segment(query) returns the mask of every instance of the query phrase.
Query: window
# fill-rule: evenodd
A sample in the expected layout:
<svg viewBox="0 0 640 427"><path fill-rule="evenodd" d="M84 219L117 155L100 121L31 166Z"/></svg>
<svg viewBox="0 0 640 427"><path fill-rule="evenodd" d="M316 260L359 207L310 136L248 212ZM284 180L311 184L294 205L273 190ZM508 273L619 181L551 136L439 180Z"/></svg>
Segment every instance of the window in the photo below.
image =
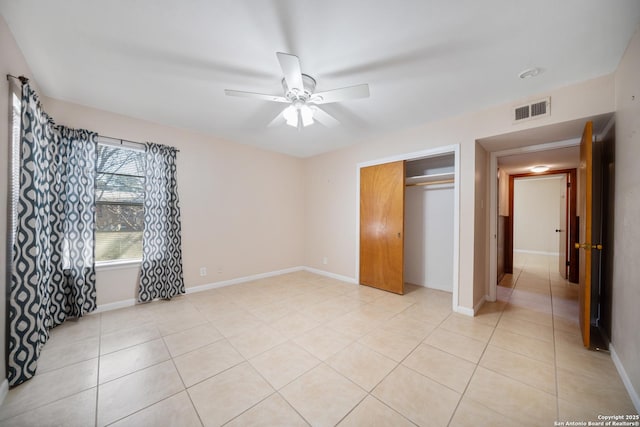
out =
<svg viewBox="0 0 640 427"><path fill-rule="evenodd" d="M11 138L11 152L10 163L11 173L10 178L9 225L7 240L7 253L10 254L10 261L13 257L13 246L16 237L17 219L17 212L19 192L19 187L20 171L19 167L20 161L20 144L21 122L21 101L18 95L12 91L12 106L11 127L12 131Z"/></svg>
<svg viewBox="0 0 640 427"><path fill-rule="evenodd" d="M108 261L142 259L144 177L144 152L134 149L100 143L98 149L96 195L96 261Z"/></svg>

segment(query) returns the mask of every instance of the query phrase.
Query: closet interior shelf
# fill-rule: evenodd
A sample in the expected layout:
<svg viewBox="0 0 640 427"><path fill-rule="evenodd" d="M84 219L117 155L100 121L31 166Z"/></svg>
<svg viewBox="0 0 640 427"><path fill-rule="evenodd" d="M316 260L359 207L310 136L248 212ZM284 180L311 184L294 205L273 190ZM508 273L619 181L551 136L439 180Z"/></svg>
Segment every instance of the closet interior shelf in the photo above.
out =
<svg viewBox="0 0 640 427"><path fill-rule="evenodd" d="M432 185L454 183L454 173L453 172L449 173L444 173L407 177L404 184L407 186L415 186Z"/></svg>

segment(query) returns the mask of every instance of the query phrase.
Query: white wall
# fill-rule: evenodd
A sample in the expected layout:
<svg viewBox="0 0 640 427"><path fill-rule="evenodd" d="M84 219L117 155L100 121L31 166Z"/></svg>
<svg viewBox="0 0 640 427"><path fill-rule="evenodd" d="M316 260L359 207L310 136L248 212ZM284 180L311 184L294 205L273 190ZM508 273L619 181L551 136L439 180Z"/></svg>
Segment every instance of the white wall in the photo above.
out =
<svg viewBox="0 0 640 427"><path fill-rule="evenodd" d="M640 157L640 32L636 31L622 59L615 76L616 113L615 182L614 246L612 328L612 344L615 355L622 363L626 372L627 383L633 390L632 397L638 411L640 411L640 335L638 326L640 322L640 241L640 169L637 164Z"/></svg>
<svg viewBox="0 0 640 427"><path fill-rule="evenodd" d="M560 234L554 231L560 227L561 204L565 200L560 198L565 191L563 176L551 175L547 177L519 178L514 179L514 251L559 255L559 238Z"/></svg>
<svg viewBox="0 0 640 427"><path fill-rule="evenodd" d="M454 191L452 183L442 185L406 187L405 198L405 207L404 276L405 282L427 287L451 292L453 283L453 229Z"/></svg>

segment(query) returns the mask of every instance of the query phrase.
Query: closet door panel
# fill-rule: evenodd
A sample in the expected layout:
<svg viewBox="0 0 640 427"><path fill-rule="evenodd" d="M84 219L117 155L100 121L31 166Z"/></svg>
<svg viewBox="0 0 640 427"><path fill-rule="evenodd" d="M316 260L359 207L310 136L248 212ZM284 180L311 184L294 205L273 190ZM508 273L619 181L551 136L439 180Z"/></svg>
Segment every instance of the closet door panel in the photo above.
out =
<svg viewBox="0 0 640 427"><path fill-rule="evenodd" d="M361 168L360 175L360 275L359 280L361 284L403 295L404 289L403 267L404 263L404 209L405 187L405 161L400 161Z"/></svg>

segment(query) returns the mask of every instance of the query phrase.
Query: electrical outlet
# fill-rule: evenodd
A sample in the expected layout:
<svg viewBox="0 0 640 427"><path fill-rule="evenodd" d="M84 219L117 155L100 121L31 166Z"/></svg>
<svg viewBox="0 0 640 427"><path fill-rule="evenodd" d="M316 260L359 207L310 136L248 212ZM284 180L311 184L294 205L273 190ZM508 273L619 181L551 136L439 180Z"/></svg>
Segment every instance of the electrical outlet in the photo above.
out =
<svg viewBox="0 0 640 427"><path fill-rule="evenodd" d="M205 276L207 275L207 271L206 267L201 267L200 270L200 276Z"/></svg>
<svg viewBox="0 0 640 427"><path fill-rule="evenodd" d="M323 265L327 265L328 263L328 257L324 256L322 259L322 263Z"/></svg>
<svg viewBox="0 0 640 427"><path fill-rule="evenodd" d="M218 267L217 272L218 274L222 274L222 267Z"/></svg>

